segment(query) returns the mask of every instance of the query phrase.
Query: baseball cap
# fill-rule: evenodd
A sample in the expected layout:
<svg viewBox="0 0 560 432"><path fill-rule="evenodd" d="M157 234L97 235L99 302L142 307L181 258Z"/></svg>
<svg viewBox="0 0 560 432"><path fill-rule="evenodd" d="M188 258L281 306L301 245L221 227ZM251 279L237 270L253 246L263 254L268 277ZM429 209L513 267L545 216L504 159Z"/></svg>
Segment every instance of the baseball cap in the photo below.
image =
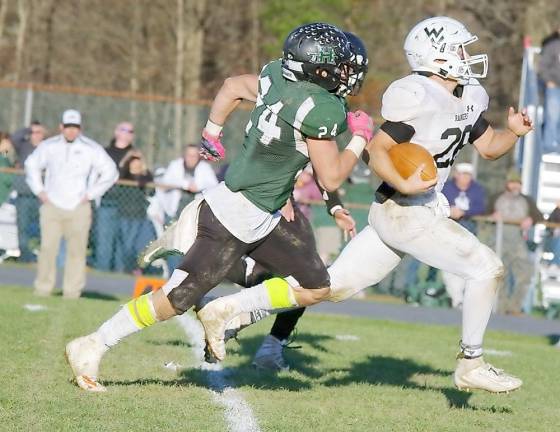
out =
<svg viewBox="0 0 560 432"><path fill-rule="evenodd" d="M506 180L506 181L510 182L514 182L521 183L522 181L521 175L519 171L515 168L510 168L507 173Z"/></svg>
<svg viewBox="0 0 560 432"><path fill-rule="evenodd" d="M79 111L73 109L69 109L65 111L64 110L62 117L62 122L63 126L74 126L81 127L81 115Z"/></svg>
<svg viewBox="0 0 560 432"><path fill-rule="evenodd" d="M473 165L470 163L458 163L455 168L455 171L458 173L464 173L473 175L474 171Z"/></svg>

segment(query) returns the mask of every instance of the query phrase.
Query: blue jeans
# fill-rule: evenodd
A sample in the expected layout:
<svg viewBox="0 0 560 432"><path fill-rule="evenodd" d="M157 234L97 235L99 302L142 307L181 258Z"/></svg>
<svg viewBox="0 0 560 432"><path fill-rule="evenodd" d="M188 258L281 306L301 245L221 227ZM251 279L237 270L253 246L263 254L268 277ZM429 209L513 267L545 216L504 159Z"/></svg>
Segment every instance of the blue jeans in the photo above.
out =
<svg viewBox="0 0 560 432"><path fill-rule="evenodd" d="M155 238L155 234L152 223L147 218L130 218L120 217L118 221L118 235L119 239L117 243L117 250L115 258L115 270L125 272L130 272L137 267L137 257L147 244Z"/></svg>
<svg viewBox="0 0 560 432"><path fill-rule="evenodd" d="M35 262L37 259L30 247L30 240L34 238L37 239L37 243L38 245L40 236L39 213L39 203L37 198L33 195L25 195L24 194L16 196L15 203L17 215L18 240L20 252L21 254L19 260L23 262Z"/></svg>
<svg viewBox="0 0 560 432"><path fill-rule="evenodd" d="M117 206L101 206L97 209L94 233L95 231L95 267L100 270L106 271L110 271L115 260L118 231L118 224L119 216Z"/></svg>
<svg viewBox="0 0 560 432"><path fill-rule="evenodd" d="M551 264L554 264L560 266L560 236L554 236L549 239L549 246L550 250L554 255L553 260L552 258Z"/></svg>
<svg viewBox="0 0 560 432"><path fill-rule="evenodd" d="M545 99L545 112L544 119L545 123L543 131L544 153L556 152L560 152L560 90L559 86L554 88L546 88Z"/></svg>

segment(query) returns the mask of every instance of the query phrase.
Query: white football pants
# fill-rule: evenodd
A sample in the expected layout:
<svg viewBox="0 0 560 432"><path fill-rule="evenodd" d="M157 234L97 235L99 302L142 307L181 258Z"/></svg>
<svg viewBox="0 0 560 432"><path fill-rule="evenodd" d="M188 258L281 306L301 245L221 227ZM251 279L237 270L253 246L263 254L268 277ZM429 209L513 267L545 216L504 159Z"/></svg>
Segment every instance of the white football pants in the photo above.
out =
<svg viewBox="0 0 560 432"><path fill-rule="evenodd" d="M422 206L401 206L389 199L384 204L372 203L369 215L369 225L350 241L329 269L331 281L331 301L341 301L350 297L365 288L379 282L397 266L403 254L408 254L433 267L458 275L466 280L463 304L463 316L462 343L472 347L481 345L499 283L504 274L502 262L493 251L481 242L471 233L456 222L448 218L437 214L435 209Z"/></svg>

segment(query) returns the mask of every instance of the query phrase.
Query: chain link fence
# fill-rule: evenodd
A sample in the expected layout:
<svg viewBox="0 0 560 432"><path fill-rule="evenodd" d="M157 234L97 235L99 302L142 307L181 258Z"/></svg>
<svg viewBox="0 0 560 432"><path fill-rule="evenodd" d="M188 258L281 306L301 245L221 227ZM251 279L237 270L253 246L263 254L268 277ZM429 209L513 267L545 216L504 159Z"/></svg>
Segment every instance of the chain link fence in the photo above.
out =
<svg viewBox="0 0 560 432"><path fill-rule="evenodd" d="M61 114L67 108L76 108L82 112L84 119L83 133L106 147L111 139L116 124L122 121L131 121L135 128L135 144L143 153L152 172L181 156L181 145L198 141L200 132L208 116L209 106L208 102L176 101L169 98L95 92L85 90L6 84L0 82L0 97L9 102L0 106L0 130L12 131L37 119L56 134ZM152 183L141 188L130 182L120 181L99 202L93 203L93 221L89 235L88 266L99 271L132 273L137 271L136 259L139 252L158 235L169 220L155 219L148 209L157 191ZM40 240L39 218L37 198L30 194L12 192L16 185L26 183L22 171L0 167L0 238L0 260L11 259L35 262ZM398 269L377 287L378 291L402 297L408 301L423 304L448 305L439 274L423 265L408 271L409 261L405 260ZM357 222L358 231L366 225L369 207L378 180L370 176L365 165L360 165L351 178L352 182L343 187L343 200ZM321 203L313 203L311 207L311 221L315 231L319 251L326 262L332 262L344 244L343 235ZM242 109L234 112L223 132L229 160L234 157L241 146L249 111ZM508 164L506 159L492 164L478 163L478 179L490 194L501 189ZM458 161L473 161L473 153L464 150ZM181 208L193 199L193 195L183 192ZM146 273L163 274L163 267L150 267ZM418 283L411 285L407 277L413 271ZM534 257L538 267L543 250L542 246ZM63 245L57 264L63 266L64 249ZM496 232L495 226L481 230L486 231ZM493 249L495 240L486 240ZM550 305L556 301L551 294Z"/></svg>

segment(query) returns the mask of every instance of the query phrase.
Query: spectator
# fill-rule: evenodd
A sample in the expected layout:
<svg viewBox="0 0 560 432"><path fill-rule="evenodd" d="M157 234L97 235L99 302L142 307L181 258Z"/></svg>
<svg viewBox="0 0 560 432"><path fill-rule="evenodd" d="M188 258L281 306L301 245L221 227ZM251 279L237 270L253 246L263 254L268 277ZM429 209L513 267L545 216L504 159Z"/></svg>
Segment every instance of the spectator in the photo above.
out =
<svg viewBox="0 0 560 432"><path fill-rule="evenodd" d="M550 263L549 271L555 274L560 273L560 228L551 229L552 233L552 237L550 238L549 245L550 252L553 252L553 257ZM556 202L556 206L549 216L548 221L549 222L560 224L560 201Z"/></svg>
<svg viewBox="0 0 560 432"><path fill-rule="evenodd" d="M18 240L20 252L19 260L23 262L32 262L36 260L36 256L33 252L33 247L34 239L39 239L39 202L36 196L32 192L25 180L25 175L14 177L13 187L17 194L15 201L18 235ZM45 139L46 133L46 129L37 121L35 121L28 127L20 129L11 135L11 139L16 155L16 168L23 168L28 156L32 153L39 143Z"/></svg>
<svg viewBox="0 0 560 432"><path fill-rule="evenodd" d="M318 187L314 179L311 167L309 165L299 175L294 188L293 197L299 208L306 218L311 221L311 203L316 202L321 202L323 201L321 192Z"/></svg>
<svg viewBox="0 0 560 432"><path fill-rule="evenodd" d="M102 197L96 213L94 232L95 244L95 256L94 265L98 270L109 271L117 265L118 232L119 228L118 219L119 212L118 207L119 194L118 190L119 186L115 185L108 190ZM133 142L134 136L134 127L132 123L128 122L122 122L116 125L114 132L114 136L109 145L105 150L114 162L116 166L119 166L124 157L134 148Z"/></svg>
<svg viewBox="0 0 560 432"><path fill-rule="evenodd" d="M61 133L41 143L25 162L27 181L33 193L37 195L42 203L40 210L41 238L37 275L35 282L35 294L43 296L51 295L56 279L56 269L55 262L61 237L65 239L67 249L63 282L63 294L65 298L79 298L84 287L86 279L86 252L89 229L91 224L91 208L90 201L100 197L119 178L115 164L99 144L81 134L81 114L75 110L67 110L62 114ZM45 179L44 184L41 175L45 169Z"/></svg>
<svg viewBox="0 0 560 432"><path fill-rule="evenodd" d="M178 216L183 208L200 192L210 187L215 186L218 182L210 163L201 159L199 152L199 146L196 144L189 144L183 150L183 157L174 160L170 162L162 179L161 183L168 186L174 186L174 188L166 190L160 198L160 202L168 219L174 218Z"/></svg>
<svg viewBox="0 0 560 432"><path fill-rule="evenodd" d="M503 229L503 241L502 260L507 273L504 279L504 287L498 292L498 311L502 313L521 314L523 304L530 287L533 270L533 265L530 259L527 244L528 231L535 223L543 220L543 216L532 198L521 193L522 186L520 174L512 168L507 174L505 190L491 201L490 208L493 212L492 216L495 220L504 222Z"/></svg>
<svg viewBox="0 0 560 432"><path fill-rule="evenodd" d="M0 168L8 168L13 167L14 149L11 142L10 137L7 133L0 132ZM0 172L0 205L4 203L7 200L12 189L13 174L4 172Z"/></svg>
<svg viewBox="0 0 560 432"><path fill-rule="evenodd" d="M140 251L155 237L153 228L148 219L146 212L148 205L145 187L147 183L153 181L153 177L147 166L144 157L140 151L132 150L120 161L120 179L136 182L135 186L125 185L116 185L116 193L118 211L117 223L118 227L118 237L115 267L116 271L129 272L136 268L136 259Z"/></svg>
<svg viewBox="0 0 560 432"><path fill-rule="evenodd" d="M560 151L560 137L559 133L560 127L560 29L544 39L540 58L539 71L539 75L545 86L545 108L543 138L544 146L543 151L547 153Z"/></svg>
<svg viewBox="0 0 560 432"><path fill-rule="evenodd" d="M477 234L477 228L476 221L472 219L472 216L481 215L485 213L486 207L486 198L484 188L477 182L473 179L473 166L469 163L460 163L456 165L453 178L444 184L442 191L450 203L450 217L455 220L475 235ZM458 276L448 272L442 272L442 277L453 307L457 308L462 306L465 283L464 279Z"/></svg>
<svg viewBox="0 0 560 432"><path fill-rule="evenodd" d="M183 157L171 161L161 179L161 184L173 188L158 188L148 211L154 224L157 232L163 232L162 225L167 224L178 217L183 208L202 191L218 184L218 180L209 162L200 159L199 146L195 144L189 144L183 148ZM182 258L176 256L172 256L167 259L168 269L171 274Z"/></svg>

